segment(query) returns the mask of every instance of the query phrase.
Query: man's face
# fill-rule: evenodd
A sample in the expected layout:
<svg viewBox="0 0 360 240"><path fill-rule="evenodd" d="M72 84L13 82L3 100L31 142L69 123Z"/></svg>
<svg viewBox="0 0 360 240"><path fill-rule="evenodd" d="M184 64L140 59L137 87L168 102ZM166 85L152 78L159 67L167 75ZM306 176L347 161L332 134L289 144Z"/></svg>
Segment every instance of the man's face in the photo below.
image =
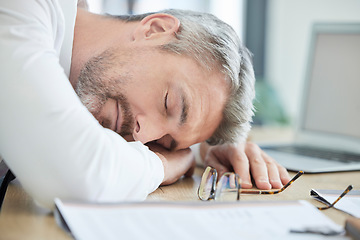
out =
<svg viewBox="0 0 360 240"><path fill-rule="evenodd" d="M223 109L227 96L227 87L223 79L225 77L218 71L206 71L190 58L169 53L157 49L143 48L134 48L125 50L109 49L98 56L90 59L81 71L76 90L82 101L103 127L113 130L129 141L137 140L145 144L154 141L169 149L182 149L207 139L211 136L221 122Z"/></svg>

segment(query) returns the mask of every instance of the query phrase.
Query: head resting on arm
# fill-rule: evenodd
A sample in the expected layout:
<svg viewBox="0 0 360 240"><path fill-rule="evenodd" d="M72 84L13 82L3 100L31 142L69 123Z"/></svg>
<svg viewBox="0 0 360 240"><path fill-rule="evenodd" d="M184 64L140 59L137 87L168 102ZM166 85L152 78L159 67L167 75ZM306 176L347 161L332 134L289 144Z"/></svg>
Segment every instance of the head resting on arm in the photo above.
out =
<svg viewBox="0 0 360 240"><path fill-rule="evenodd" d="M207 70L215 68L219 69L226 77L227 84L230 86L228 98L223 113L222 121L212 136L206 141L211 145L221 144L227 142L236 142L245 140L250 129L250 123L254 114L253 101L255 95L255 91L254 87L255 79L252 63L251 54L248 49L244 46L237 35L231 27L211 14L182 10L169 9L158 12L159 13L169 14L179 19L180 23L179 29L175 34L175 40L160 46L160 49L177 54L189 56L194 59ZM117 16L117 17L128 22L141 20L152 13L148 13L139 15Z"/></svg>

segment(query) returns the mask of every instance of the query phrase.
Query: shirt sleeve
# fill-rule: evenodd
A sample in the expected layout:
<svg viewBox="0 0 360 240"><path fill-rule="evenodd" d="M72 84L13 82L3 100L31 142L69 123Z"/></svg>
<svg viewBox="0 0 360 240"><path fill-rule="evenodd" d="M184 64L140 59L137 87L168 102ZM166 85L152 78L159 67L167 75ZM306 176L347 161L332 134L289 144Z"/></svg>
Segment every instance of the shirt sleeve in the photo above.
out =
<svg viewBox="0 0 360 240"><path fill-rule="evenodd" d="M11 0L0 2L0 130L0 152L5 162L20 181L27 192L41 205L50 208L54 206L53 201L55 197L66 199L101 202L128 201L144 200L148 194L155 190L163 180L164 172L161 160L145 146L139 142L128 143L116 133L101 126L82 104L75 93L60 64L56 45L63 33L60 11L57 7L57 2L48 0L26 1Z"/></svg>

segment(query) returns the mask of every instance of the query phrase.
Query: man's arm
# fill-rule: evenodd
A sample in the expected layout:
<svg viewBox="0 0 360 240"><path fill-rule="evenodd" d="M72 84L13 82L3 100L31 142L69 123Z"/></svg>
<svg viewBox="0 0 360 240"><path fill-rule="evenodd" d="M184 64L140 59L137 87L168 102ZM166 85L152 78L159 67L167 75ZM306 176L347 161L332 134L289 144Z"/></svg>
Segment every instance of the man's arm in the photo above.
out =
<svg viewBox="0 0 360 240"><path fill-rule="evenodd" d="M56 197L89 201L101 201L142 200L159 186L163 179L164 169L160 158L140 142L128 143L115 132L103 128L81 103L71 86L68 79L59 63L59 47L64 36L63 16L57 2L44 0L32 1L13 0L0 2L0 114L0 153L9 167L20 181L25 189L36 201L49 208L53 207L53 199Z"/></svg>

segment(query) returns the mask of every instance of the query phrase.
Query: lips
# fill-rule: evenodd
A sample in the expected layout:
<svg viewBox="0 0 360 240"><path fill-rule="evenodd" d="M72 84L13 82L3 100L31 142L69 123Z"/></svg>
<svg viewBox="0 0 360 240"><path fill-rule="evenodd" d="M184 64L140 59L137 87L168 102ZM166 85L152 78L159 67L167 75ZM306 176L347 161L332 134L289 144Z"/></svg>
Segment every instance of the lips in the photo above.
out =
<svg viewBox="0 0 360 240"><path fill-rule="evenodd" d="M115 122L115 132L120 133L122 124L122 113L120 104L117 100L116 102L117 110L117 114Z"/></svg>

